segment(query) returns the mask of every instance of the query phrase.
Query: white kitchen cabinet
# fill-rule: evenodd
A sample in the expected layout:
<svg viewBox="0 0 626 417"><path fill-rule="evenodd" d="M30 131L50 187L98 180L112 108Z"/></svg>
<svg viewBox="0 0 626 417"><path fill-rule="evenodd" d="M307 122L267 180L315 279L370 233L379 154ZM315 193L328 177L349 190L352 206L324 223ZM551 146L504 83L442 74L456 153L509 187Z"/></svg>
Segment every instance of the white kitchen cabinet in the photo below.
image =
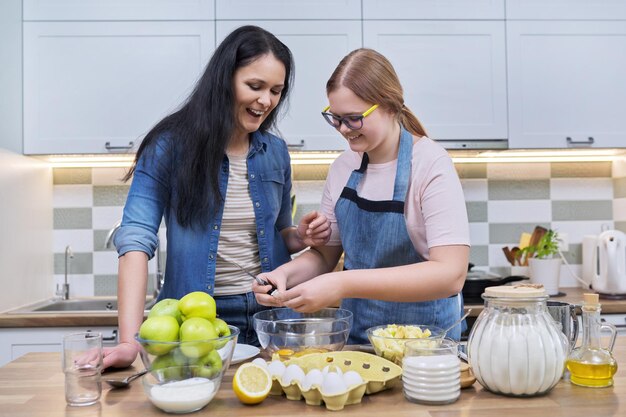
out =
<svg viewBox="0 0 626 417"><path fill-rule="evenodd" d="M270 31L289 47L295 60L295 83L289 101L288 113L278 123L280 134L294 150L343 150L347 148L346 141L330 126L322 119L321 112L327 104L325 85L328 79L338 63L349 52L360 47L362 43L360 21L351 21L216 21L217 43L235 28L247 24L254 24Z"/></svg>
<svg viewBox="0 0 626 417"><path fill-rule="evenodd" d="M214 18L214 0L98 0L23 0L23 20L28 21L78 21L163 20L208 20Z"/></svg>
<svg viewBox="0 0 626 417"><path fill-rule="evenodd" d="M622 20L626 19L626 0L603 0L599 1L581 0L506 0L506 18L510 20L520 19L525 20Z"/></svg>
<svg viewBox="0 0 626 417"><path fill-rule="evenodd" d="M364 45L380 52L388 58L394 66L403 86L406 104L416 115L424 125L431 138L452 141L448 145L455 141L477 140L498 140L505 147L507 136L505 30L504 21L364 21Z"/></svg>
<svg viewBox="0 0 626 417"><path fill-rule="evenodd" d="M470 1L464 0L363 0L363 18L368 20L377 19L486 19L504 19L504 0L474 0Z"/></svg>
<svg viewBox="0 0 626 417"><path fill-rule="evenodd" d="M175 22L24 22L24 154L79 153L102 153L128 150L132 143L135 148L147 131L161 118L174 110L188 95L207 62L214 48L214 23L206 21L179 21Z"/></svg>
<svg viewBox="0 0 626 417"><path fill-rule="evenodd" d="M216 20L246 20L251 19L262 20L317 19L332 20L361 19L361 0L265 0L261 1L255 0L216 0L215 9Z"/></svg>
<svg viewBox="0 0 626 417"><path fill-rule="evenodd" d="M569 22L545 21L507 21L507 42L509 113L509 148L623 147L626 134L626 125L624 121L624 99L626 91L626 25L622 22L596 21L573 21Z"/></svg>
<svg viewBox="0 0 626 417"><path fill-rule="evenodd" d="M111 326L96 326L92 327L56 327L34 328L0 328L0 366L4 366L7 363L27 353L34 352L62 352L62 339L65 334L75 333L87 331L100 332L103 337L103 346L112 347L118 343L118 332L117 327Z"/></svg>

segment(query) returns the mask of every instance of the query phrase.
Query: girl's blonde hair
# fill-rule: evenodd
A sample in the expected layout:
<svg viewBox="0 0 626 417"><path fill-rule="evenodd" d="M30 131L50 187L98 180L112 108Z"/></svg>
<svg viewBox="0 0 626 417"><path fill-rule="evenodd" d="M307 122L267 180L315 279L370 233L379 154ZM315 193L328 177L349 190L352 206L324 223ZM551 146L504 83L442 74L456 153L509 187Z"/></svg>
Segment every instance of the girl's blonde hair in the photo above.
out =
<svg viewBox="0 0 626 417"><path fill-rule="evenodd" d="M395 115L399 122L412 134L418 136L427 136L425 129L418 119L404 103L403 90L397 75L390 61L375 50L365 48L361 48L353 51L343 58L334 71L328 81L326 87L327 95L341 86L346 87L361 99L369 103L376 104Z"/></svg>

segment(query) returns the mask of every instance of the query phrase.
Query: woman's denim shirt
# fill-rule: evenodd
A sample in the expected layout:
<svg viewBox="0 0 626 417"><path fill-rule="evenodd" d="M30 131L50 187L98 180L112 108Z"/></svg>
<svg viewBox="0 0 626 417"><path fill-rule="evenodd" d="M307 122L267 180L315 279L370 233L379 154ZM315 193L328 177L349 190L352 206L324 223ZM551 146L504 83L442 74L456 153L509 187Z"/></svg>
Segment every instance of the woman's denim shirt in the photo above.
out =
<svg viewBox="0 0 626 417"><path fill-rule="evenodd" d="M183 227L178 223L172 197L176 194L173 167L177 164L172 149L174 142L168 134L157 139L152 147L147 149L137 163L132 182L124 209L121 227L116 234L114 241L119 257L130 251L141 251L153 258L158 240L157 233L163 216L167 230L167 263L164 284L158 299L179 298L192 291L203 291L213 294L217 251L224 205L222 200L215 215L209 219L208 227ZM249 188L255 214L257 238L262 271L268 272L292 259L279 231L292 225L290 196L291 190L291 173L290 160L286 144L282 139L268 133L255 132L252 136L251 146L247 159ZM229 159L224 156L220 173L219 186L222 196L226 195L229 172Z"/></svg>

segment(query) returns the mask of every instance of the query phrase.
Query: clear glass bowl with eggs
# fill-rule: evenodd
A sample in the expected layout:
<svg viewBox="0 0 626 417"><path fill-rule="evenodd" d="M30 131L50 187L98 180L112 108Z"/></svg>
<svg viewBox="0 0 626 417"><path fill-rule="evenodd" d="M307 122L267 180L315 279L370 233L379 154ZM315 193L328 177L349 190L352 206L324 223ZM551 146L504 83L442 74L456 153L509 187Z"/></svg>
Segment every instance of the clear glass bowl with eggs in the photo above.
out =
<svg viewBox="0 0 626 417"><path fill-rule="evenodd" d="M308 353L319 353L342 350L347 340L352 326L353 316L349 310L338 308L325 308L313 313L300 313L288 308L278 308L258 312L253 317L255 330L262 348L270 358L275 354L279 355L281 359L288 359L292 357L298 357Z"/></svg>
<svg viewBox="0 0 626 417"><path fill-rule="evenodd" d="M229 325L230 335L207 340L164 342L143 339L136 335L136 339L141 346L140 354L143 364L150 371L142 377L143 388L147 396L154 405L164 411L171 413L187 413L199 410L208 404L213 398L219 389L223 377L230 364L239 333L239 328Z"/></svg>

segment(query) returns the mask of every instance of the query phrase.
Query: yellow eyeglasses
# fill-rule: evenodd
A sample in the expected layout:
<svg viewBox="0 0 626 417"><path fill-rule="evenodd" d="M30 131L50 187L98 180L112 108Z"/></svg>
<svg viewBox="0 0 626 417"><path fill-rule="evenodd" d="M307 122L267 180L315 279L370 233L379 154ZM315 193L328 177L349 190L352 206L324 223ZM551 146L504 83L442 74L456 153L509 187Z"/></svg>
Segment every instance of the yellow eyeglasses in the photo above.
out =
<svg viewBox="0 0 626 417"><path fill-rule="evenodd" d="M360 130L363 126L363 119L373 112L379 105L375 104L367 110L362 114L356 115L349 115L342 117L340 117L329 112L330 106L325 107L321 113L325 120L332 126L337 129L340 128L342 123L348 128L352 130Z"/></svg>

